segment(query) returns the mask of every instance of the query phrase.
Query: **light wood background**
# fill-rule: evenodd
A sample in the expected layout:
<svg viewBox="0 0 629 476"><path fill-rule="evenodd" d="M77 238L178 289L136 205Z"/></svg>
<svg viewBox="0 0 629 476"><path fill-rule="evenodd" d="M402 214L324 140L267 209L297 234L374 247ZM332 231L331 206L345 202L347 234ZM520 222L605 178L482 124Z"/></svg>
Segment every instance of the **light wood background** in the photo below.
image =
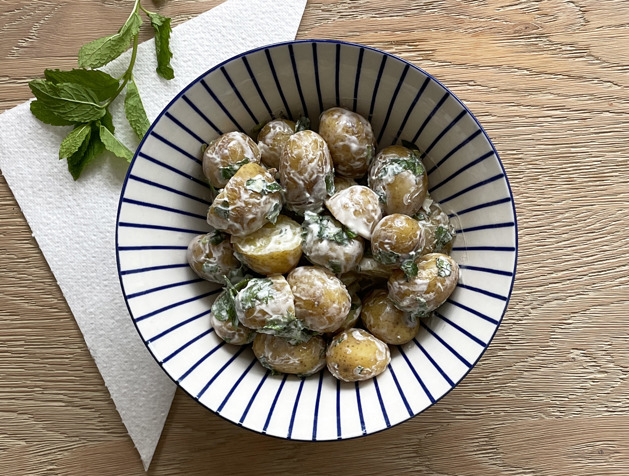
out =
<svg viewBox="0 0 629 476"><path fill-rule="evenodd" d="M516 285L502 326L479 364L454 391L420 416L385 432L352 441L315 444L284 441L242 430L207 411L181 392L177 393L149 474L333 474L550 475L629 474L629 220L629 5L626 0L310 0L297 38L334 38L364 43L399 55L432 73L466 102L485 127L501 156L515 195L519 225L520 255ZM141 463L85 345L80 332L4 179L0 178L0 474L142 475ZM28 81L41 75L44 68L69 68L75 65L78 48L87 41L110 33L128 16L131 0L1 0L0 5L0 111L29 99ZM178 24L220 3L216 0L154 0L158 7Z"/></svg>

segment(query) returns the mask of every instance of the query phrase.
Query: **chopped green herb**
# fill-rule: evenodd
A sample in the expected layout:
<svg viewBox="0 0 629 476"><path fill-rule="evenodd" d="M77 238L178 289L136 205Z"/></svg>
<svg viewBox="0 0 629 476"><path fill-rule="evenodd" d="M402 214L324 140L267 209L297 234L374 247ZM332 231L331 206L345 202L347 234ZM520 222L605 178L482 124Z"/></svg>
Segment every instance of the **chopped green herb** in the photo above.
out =
<svg viewBox="0 0 629 476"><path fill-rule="evenodd" d="M271 374L274 375L280 373L276 371L268 361L267 357L263 355L262 355L258 357L258 359L259 363L265 368L271 371Z"/></svg>
<svg viewBox="0 0 629 476"><path fill-rule="evenodd" d="M341 337L336 340L335 340L334 344L337 345L341 344L345 339L344 335L343 337L342 335Z"/></svg>
<svg viewBox="0 0 629 476"><path fill-rule="evenodd" d="M213 262L209 261L205 261L202 266L203 273L207 275L210 275L218 273L222 270L221 269L219 265Z"/></svg>
<svg viewBox="0 0 629 476"><path fill-rule="evenodd" d="M452 272L452 268L450 262L447 260L443 258L439 257L438 256L436 260L436 264L438 271L438 276L441 277L446 277L450 276Z"/></svg>
<svg viewBox="0 0 629 476"><path fill-rule="evenodd" d="M215 206L213 210L215 215L225 219L228 219L230 214L230 205L228 201L229 200L223 200Z"/></svg>
<svg viewBox="0 0 629 476"><path fill-rule="evenodd" d="M217 245L221 243L227 239L228 235L225 233L219 230L214 230L211 234L209 238L210 243L213 245Z"/></svg>
<svg viewBox="0 0 629 476"><path fill-rule="evenodd" d="M246 287L240 291L237 297L241 303L242 308L245 310L250 309L263 303L266 304L271 300L275 299L276 292L273 288L273 281L268 278L253 278L248 283Z"/></svg>
<svg viewBox="0 0 629 476"><path fill-rule="evenodd" d="M296 345L308 341L315 333L305 327L303 321L296 319L294 315L290 313L282 316L273 316L267 319L263 328L257 330L262 333L272 334L287 340L292 345Z"/></svg>
<svg viewBox="0 0 629 476"><path fill-rule="evenodd" d="M304 221L302 225L304 232L304 236L308 234L310 228L314 234L315 232L318 239L332 241L342 245L348 245L351 240L356 238L357 234L350 230L344 227L333 218L326 215L321 216L315 213L307 211L304 215Z"/></svg>
<svg viewBox="0 0 629 476"><path fill-rule="evenodd" d="M355 373L362 374L364 370L364 367L360 366L356 366L355 371Z"/></svg>
<svg viewBox="0 0 629 476"><path fill-rule="evenodd" d="M419 318L426 317L430 314L426 300L420 296L416 296L416 306L417 306L415 311L411 313L411 317L415 318Z"/></svg>
<svg viewBox="0 0 629 476"><path fill-rule="evenodd" d="M418 275L418 267L414 259L408 259L402 263L401 268L405 275L407 282Z"/></svg>
<svg viewBox="0 0 629 476"><path fill-rule="evenodd" d="M305 116L301 116L296 122L295 128L295 132L299 132L310 129L310 125L311 125L309 118Z"/></svg>
<svg viewBox="0 0 629 476"><path fill-rule="evenodd" d="M275 224L280 213L281 209L281 202L277 201L273 205L271 209L265 216L265 217L270 223Z"/></svg>
<svg viewBox="0 0 629 476"><path fill-rule="evenodd" d="M389 265L394 264L398 262L400 258L399 254L393 251L388 251L378 250L373 256L375 260L385 265Z"/></svg>
<svg viewBox="0 0 629 476"><path fill-rule="evenodd" d="M358 234L351 230L347 228L344 228L344 230L347 236L351 239L357 238Z"/></svg>
<svg viewBox="0 0 629 476"><path fill-rule="evenodd" d="M435 232L435 240L434 251L438 252L442 251L445 247L447 245L452 241L454 237L452 233L451 233L449 229L439 224Z"/></svg>
<svg viewBox="0 0 629 476"><path fill-rule="evenodd" d="M334 195L335 191L334 178L334 172L329 172L325 177L326 191L329 197L330 196Z"/></svg>
<svg viewBox="0 0 629 476"><path fill-rule="evenodd" d="M414 174L416 176L421 176L424 172L424 168L419 158L414 155L407 158L394 158L387 160L378 174L378 178L381 179L388 177L393 177L407 170Z"/></svg>
<svg viewBox="0 0 629 476"><path fill-rule="evenodd" d="M283 191L283 188L275 181L271 182L267 182L263 176L259 175L255 177L247 180L245 184L245 188L251 191L259 193L265 195L277 192Z"/></svg>
<svg viewBox="0 0 629 476"><path fill-rule="evenodd" d="M340 274L342 270L341 264L336 260L328 260L328 266L331 271L336 274Z"/></svg>
<svg viewBox="0 0 629 476"><path fill-rule="evenodd" d="M244 159L233 164L223 167L219 167L219 169L222 179L227 180L231 179L242 166L249 163L249 159L245 157Z"/></svg>
<svg viewBox="0 0 629 476"><path fill-rule="evenodd" d="M424 212L420 211L411 217L418 221L427 221L428 219L428 217Z"/></svg>

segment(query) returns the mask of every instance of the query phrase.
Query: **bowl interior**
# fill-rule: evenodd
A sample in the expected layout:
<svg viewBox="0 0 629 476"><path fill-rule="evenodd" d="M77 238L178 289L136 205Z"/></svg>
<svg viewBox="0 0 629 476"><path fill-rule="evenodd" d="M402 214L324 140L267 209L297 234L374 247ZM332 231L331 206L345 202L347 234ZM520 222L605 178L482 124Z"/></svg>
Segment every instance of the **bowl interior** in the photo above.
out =
<svg viewBox="0 0 629 476"><path fill-rule="evenodd" d="M425 72L391 55L361 45L315 40L279 44L248 52L213 68L182 91L155 121L131 164L121 197L117 227L117 256L123 293L135 325L148 348L165 372L199 403L231 421L249 429L279 437L306 440L329 440L355 437L385 429L418 414L444 396L470 371L492 339L505 312L513 284L517 254L516 213L507 178L494 148L476 119L452 93ZM295 119L303 114L310 118L316 131L320 111L338 104L359 113L371 120L380 147L406 140L417 143L429 175L430 193L453 218L457 232L452 254L461 267L460 283L448 301L422 324L418 336L408 344L392 350L392 361L386 372L371 380L354 384L339 383L327 371L303 380L287 375L273 376L257 363L249 348L226 345L215 335L209 323L210 305L220 288L195 276L186 263L186 247L193 236L210 231L205 218L211 195L201 170L202 145L230 130L249 132L259 123L281 115Z"/></svg>

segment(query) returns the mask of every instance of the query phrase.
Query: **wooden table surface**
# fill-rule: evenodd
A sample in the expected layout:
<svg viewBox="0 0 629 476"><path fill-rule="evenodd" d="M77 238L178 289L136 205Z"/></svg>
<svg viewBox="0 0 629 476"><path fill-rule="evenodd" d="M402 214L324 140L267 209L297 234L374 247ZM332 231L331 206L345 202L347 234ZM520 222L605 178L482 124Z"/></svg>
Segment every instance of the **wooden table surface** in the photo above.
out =
<svg viewBox="0 0 629 476"><path fill-rule="evenodd" d="M207 411L182 392L177 393L149 474L354 474L525 475L629 474L629 347L628 342L629 252L629 6L625 0L310 0L297 38L334 38L364 43L399 55L435 75L469 106L488 132L500 154L512 186L518 214L520 253L515 288L502 325L483 359L455 390L421 415L388 431L356 440L316 444L285 441L244 431ZM102 381L73 318L4 178L0 178L0 474L69 474L130 475L143 473L141 462ZM41 75L44 68L72 68L79 45L109 33L128 16L131 0L0 0L0 111L29 99L28 81ZM158 8L178 24L218 4L220 0L153 0Z"/></svg>

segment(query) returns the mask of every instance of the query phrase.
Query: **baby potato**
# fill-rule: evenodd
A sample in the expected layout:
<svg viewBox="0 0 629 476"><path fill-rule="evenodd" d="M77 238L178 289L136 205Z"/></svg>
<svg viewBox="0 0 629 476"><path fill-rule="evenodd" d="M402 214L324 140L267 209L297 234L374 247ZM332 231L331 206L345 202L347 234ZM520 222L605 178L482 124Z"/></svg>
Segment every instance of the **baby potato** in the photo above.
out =
<svg viewBox="0 0 629 476"><path fill-rule="evenodd" d="M373 257L378 261L387 265L400 265L412 256L418 250L424 248L424 234L422 228L418 222L409 216L400 214L394 214L383 217L374 228L372 234L371 248Z"/></svg>
<svg viewBox="0 0 629 476"><path fill-rule="evenodd" d="M328 144L336 173L349 178L359 178L366 174L370 163L375 153L376 143L371 125L364 117L356 113L340 107L333 107L323 112L320 117L319 133Z"/></svg>
<svg viewBox="0 0 629 476"><path fill-rule="evenodd" d="M375 289L365 297L360 317L366 329L376 337L388 344L395 345L401 345L410 341L416 336L419 329L419 320L398 309L388 297L388 290L384 289Z"/></svg>
<svg viewBox="0 0 629 476"><path fill-rule="evenodd" d="M278 169L279 167L280 157L284 147L289 137L295 133L295 122L285 119L275 119L270 121L262 127L258 134L258 147L260 151L262 163L268 167Z"/></svg>
<svg viewBox="0 0 629 476"><path fill-rule="evenodd" d="M295 318L295 304L290 287L282 275L278 274L264 278L251 278L239 292L234 299L234 307L237 317L241 324L259 332L274 333L275 328L288 323Z"/></svg>
<svg viewBox="0 0 629 476"><path fill-rule="evenodd" d="M282 206L281 186L274 179L272 173L258 164L250 163L242 166L228 182L212 203L208 211L207 218L208 223L213 227L236 236L245 236L258 230L268 222L275 223Z"/></svg>
<svg viewBox="0 0 629 476"><path fill-rule="evenodd" d="M216 334L227 343L234 345L245 345L252 342L256 334L254 330L250 329L239 323L236 325L230 320L220 321L215 314L211 314L210 322Z"/></svg>
<svg viewBox="0 0 629 476"><path fill-rule="evenodd" d="M298 319L302 320L306 328L319 333L332 332L338 329L347 316L351 308L351 298L344 284L328 270L320 267L312 266L300 266L291 271L286 278L294 297L295 315Z"/></svg>
<svg viewBox="0 0 629 476"><path fill-rule="evenodd" d="M346 227L353 232L370 241L372 231L374 227L382 218L382 211L379 205L378 196L369 188L365 186L356 185L350 187L335 194L326 201L326 206L333 216Z"/></svg>
<svg viewBox="0 0 629 476"><path fill-rule="evenodd" d="M217 189L223 188L227 183L230 178L234 176L241 166L248 163L255 163L259 164L261 160L260 150L256 144L250 137L243 133L239 132L229 132L212 141L205 150L203 156L202 165L204 174L212 186Z"/></svg>
<svg viewBox="0 0 629 476"><path fill-rule="evenodd" d="M334 192L337 193L348 188L352 186L357 185L356 181L353 179L344 177L337 175L334 178Z"/></svg>
<svg viewBox="0 0 629 476"><path fill-rule="evenodd" d="M363 329L351 328L336 335L330 343L326 353L326 359L327 367L331 374L338 379L346 382L361 381L372 378L382 373L391 361L389 346Z"/></svg>
<svg viewBox="0 0 629 476"><path fill-rule="evenodd" d="M301 227L298 223L284 215L280 215L275 223L268 223L258 230L244 237L232 236L231 243L239 259L248 267L255 272L266 275L287 273L296 266L302 256L302 244Z"/></svg>
<svg viewBox="0 0 629 476"><path fill-rule="evenodd" d="M368 179L369 186L377 195L384 208L385 214L401 213L411 216L418 212L425 199L428 187L428 181L425 169L417 153L405 147L396 145L385 148L377 154L370 167Z"/></svg>
<svg viewBox="0 0 629 476"><path fill-rule="evenodd" d="M417 219L424 232L425 238L425 242L420 254L438 252L448 254L451 250L454 239L456 235L456 231L449 218L438 203L427 197L422 208L414 217Z"/></svg>
<svg viewBox="0 0 629 476"><path fill-rule="evenodd" d="M324 267L336 274L346 273L355 267L362 257L364 249L364 243L362 239L344 228L339 222L329 215L320 215L310 212L306 212L304 221L302 225L303 233L303 251L307 258L313 263Z"/></svg>
<svg viewBox="0 0 629 476"><path fill-rule="evenodd" d="M188 246L186 255L188 263L194 272L200 277L209 281L225 284L223 276L226 276L231 282L235 283L242 279L243 275L243 271L241 263L234 257L233 249L229 241L229 235L216 230L204 235L199 235L192 239Z"/></svg>
<svg viewBox="0 0 629 476"><path fill-rule="evenodd" d="M325 340L320 336L313 336L308 341L297 344L292 344L285 340L276 336L265 334L257 334L253 342L253 351L259 362L266 368L272 371L290 374L295 374L302 377L310 376L319 371L325 366L326 362L325 356L326 346Z"/></svg>
<svg viewBox="0 0 629 476"><path fill-rule="evenodd" d="M286 142L280 159L279 170L280 183L286 188L286 204L287 208L302 215L306 211L316 212L320 210L327 196L333 193L334 181L334 173L332 161L327 144L319 134L310 130L304 130L291 135Z"/></svg>
<svg viewBox="0 0 629 476"><path fill-rule="evenodd" d="M417 268L410 270L413 272L398 270L394 271L388 280L389 297L396 307L401 310L410 313L412 317L426 317L435 309L444 303L454 290L458 281L459 273L459 268L457 264L450 256L440 253L430 253L417 258L413 261Z"/></svg>

